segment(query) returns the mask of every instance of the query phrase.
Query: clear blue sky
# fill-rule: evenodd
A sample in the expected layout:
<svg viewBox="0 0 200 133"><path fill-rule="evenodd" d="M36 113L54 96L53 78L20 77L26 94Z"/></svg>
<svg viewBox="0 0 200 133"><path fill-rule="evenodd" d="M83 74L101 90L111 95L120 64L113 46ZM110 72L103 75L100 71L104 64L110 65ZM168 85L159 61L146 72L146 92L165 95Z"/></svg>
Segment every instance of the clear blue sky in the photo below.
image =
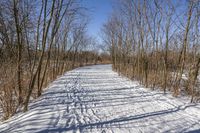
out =
<svg viewBox="0 0 200 133"><path fill-rule="evenodd" d="M112 12L113 4L115 4L120 1L118 0L80 0L81 2L81 6L86 7L88 9L90 20L90 24L89 22L88 29L89 35L91 35L95 37L100 41L101 41L101 28L106 21L107 21L109 16L110 16ZM186 0L172 0L176 8L176 5L180 5L180 3L182 7L186 2ZM180 10L179 8L178 14L184 11L186 7L184 7Z"/></svg>
<svg viewBox="0 0 200 133"><path fill-rule="evenodd" d="M90 18L90 22L88 26L88 29L89 35L92 35L96 37L100 40L101 39L100 36L100 31L102 26L107 20L112 11L112 1L114 0L83 0L81 1L83 6L89 9Z"/></svg>

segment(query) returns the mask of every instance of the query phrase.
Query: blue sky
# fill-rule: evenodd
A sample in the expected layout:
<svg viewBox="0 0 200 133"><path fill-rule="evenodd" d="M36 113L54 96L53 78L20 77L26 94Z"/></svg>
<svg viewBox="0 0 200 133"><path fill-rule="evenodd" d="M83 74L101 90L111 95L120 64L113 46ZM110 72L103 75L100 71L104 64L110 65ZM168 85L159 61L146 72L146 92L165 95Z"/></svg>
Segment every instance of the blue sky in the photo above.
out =
<svg viewBox="0 0 200 133"><path fill-rule="evenodd" d="M88 31L90 36L91 35L97 37L97 39L101 40L100 33L101 28L102 26L107 20L112 11L112 0L82 0L82 2L83 6L89 9L90 18L90 22L88 26Z"/></svg>
<svg viewBox="0 0 200 133"><path fill-rule="evenodd" d="M91 35L95 37L101 42L101 28L106 21L107 21L109 16L110 16L112 12L113 4L115 5L120 0L80 0L81 2L81 6L86 7L88 10L88 14L90 18L90 22L88 26L88 31L89 35ZM179 8L178 14L184 12L184 11L186 7L183 6L186 2L186 0L170 0L173 2L174 6L182 4L180 5L184 7L180 9Z"/></svg>

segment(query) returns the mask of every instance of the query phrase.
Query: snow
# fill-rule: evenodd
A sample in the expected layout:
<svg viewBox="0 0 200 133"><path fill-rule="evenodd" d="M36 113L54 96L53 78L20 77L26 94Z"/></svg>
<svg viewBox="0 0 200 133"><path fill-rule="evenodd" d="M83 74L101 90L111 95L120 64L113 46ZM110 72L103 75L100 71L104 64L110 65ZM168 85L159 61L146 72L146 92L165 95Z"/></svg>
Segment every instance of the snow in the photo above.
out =
<svg viewBox="0 0 200 133"><path fill-rule="evenodd" d="M200 132L200 104L190 104L188 99L173 98L170 94L163 95L163 93L159 91L153 91L138 84L138 82L131 81L124 77L118 76L117 72L113 72L110 65L96 65L92 66L88 66L76 69L66 73L51 84L49 86L42 96L31 103L29 107L29 111L25 113L19 113L14 116L0 125L0 132L20 132L18 133L24 132L29 133L38 132L42 133L51 132L77 132L75 133L84 132L104 133L119 132L123 133L134 132L145 132L149 133L162 132Z"/></svg>

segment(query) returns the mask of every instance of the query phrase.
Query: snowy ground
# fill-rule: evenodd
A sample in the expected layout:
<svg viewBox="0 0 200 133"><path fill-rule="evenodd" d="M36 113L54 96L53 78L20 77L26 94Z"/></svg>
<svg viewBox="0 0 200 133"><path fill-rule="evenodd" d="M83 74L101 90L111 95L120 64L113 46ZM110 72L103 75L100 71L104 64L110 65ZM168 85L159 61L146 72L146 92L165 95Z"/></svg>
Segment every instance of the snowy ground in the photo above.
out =
<svg viewBox="0 0 200 133"><path fill-rule="evenodd" d="M29 112L18 114L0 125L0 132L8 133L9 132L29 133L38 132L42 133L51 132L89 132L99 133L119 132L124 133L133 132L131 133L142 132L152 133L159 132L200 132L200 104L189 104L189 100L176 99L169 95L163 95L162 92L156 91L151 91L148 89L142 88L137 82L133 82L125 78L121 77L116 73L111 70L111 65L98 65L94 66L89 66L76 69L67 73L53 82L40 98L31 103Z"/></svg>

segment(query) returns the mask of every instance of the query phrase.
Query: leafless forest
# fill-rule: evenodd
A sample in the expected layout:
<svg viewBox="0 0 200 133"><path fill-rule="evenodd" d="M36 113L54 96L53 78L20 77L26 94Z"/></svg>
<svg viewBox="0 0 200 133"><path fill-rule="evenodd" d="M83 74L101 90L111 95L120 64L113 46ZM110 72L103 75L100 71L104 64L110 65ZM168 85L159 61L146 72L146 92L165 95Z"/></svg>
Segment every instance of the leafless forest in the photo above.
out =
<svg viewBox="0 0 200 133"><path fill-rule="evenodd" d="M108 63L111 58L113 69L122 75L138 81L146 87L153 89L160 89L164 93L171 92L174 97L185 95L190 96L191 102L196 102L200 100L200 78L199 74L200 62L200 48L199 31L200 23L199 19L200 13L200 0L188 0L185 4L178 0L172 3L172 0L120 0L115 3L112 13L101 29L102 33L101 37L108 52L98 52L100 46L95 37L87 35L87 27L89 20L88 10L80 5L80 1L74 0L1 0L0 3L0 110L4 115L4 119L7 119L13 115L20 109L24 111L28 111L28 105L30 101L40 96L47 85L65 72L74 68L86 65L104 63Z"/></svg>
<svg viewBox="0 0 200 133"><path fill-rule="evenodd" d="M18 107L23 108L23 111L27 111L27 107L30 100L40 96L44 87L46 87L49 82L54 80L58 75L62 75L65 71L73 69L73 68L89 64L96 64L103 61L102 57L107 60L109 58L106 54L98 55L95 38L87 35L86 30L88 24L87 9L81 7L79 1L69 0L38 0L34 1L30 0L1 0L0 3L0 108L4 115L4 120L16 113Z"/></svg>
<svg viewBox="0 0 200 133"><path fill-rule="evenodd" d="M109 45L113 65L113 69L123 75L127 76L132 79L140 81L140 83L152 89L159 88L165 93L170 90L174 96L187 95L191 96L191 103L199 100L199 95L200 91L199 84L199 76L198 78L200 63L200 53L199 30L200 0L188 0L185 4L183 1L161 0L142 0L138 1L132 0L122 0L115 8L110 18L104 26L102 30L105 43Z"/></svg>

